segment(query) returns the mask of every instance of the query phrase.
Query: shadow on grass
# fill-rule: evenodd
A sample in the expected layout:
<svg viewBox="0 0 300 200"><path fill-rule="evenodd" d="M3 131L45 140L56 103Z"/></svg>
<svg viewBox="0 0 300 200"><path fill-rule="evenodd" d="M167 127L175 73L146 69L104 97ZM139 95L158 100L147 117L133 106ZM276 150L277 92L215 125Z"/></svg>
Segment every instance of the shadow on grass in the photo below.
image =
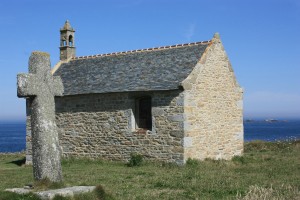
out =
<svg viewBox="0 0 300 200"><path fill-rule="evenodd" d="M7 163L10 164L14 164L18 166L21 166L25 164L26 163L26 159L24 156L24 158L16 160L9 162Z"/></svg>

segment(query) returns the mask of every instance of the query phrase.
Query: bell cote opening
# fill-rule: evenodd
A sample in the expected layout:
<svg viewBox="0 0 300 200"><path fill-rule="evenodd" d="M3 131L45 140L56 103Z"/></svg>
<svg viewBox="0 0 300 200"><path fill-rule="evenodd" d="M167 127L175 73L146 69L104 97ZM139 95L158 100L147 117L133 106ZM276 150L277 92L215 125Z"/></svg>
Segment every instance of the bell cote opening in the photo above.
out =
<svg viewBox="0 0 300 200"><path fill-rule="evenodd" d="M69 37L69 46L72 47L73 45L73 36L71 34Z"/></svg>

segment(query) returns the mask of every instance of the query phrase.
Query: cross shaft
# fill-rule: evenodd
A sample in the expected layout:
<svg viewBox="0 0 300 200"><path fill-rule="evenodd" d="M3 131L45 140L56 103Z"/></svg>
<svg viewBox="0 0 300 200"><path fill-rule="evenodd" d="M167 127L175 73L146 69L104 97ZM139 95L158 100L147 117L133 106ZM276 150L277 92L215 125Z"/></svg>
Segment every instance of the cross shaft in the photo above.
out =
<svg viewBox="0 0 300 200"><path fill-rule="evenodd" d="M50 71L50 59L49 54L41 52L33 52L29 60L29 74L18 74L17 78L18 86L17 93L18 91L18 97L28 97L31 105L31 118L32 140L33 167L34 177L37 181L46 178L54 182L58 182L62 180L62 175L60 161L60 153L57 129L55 121L55 96L62 96L63 92L63 86L60 77L53 77Z"/></svg>

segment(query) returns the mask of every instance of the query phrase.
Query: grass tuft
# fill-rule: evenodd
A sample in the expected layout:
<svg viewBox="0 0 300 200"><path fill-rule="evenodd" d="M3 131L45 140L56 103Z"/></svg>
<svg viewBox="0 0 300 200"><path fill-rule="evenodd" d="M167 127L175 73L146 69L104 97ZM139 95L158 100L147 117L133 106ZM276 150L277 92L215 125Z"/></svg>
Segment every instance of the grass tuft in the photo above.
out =
<svg viewBox="0 0 300 200"><path fill-rule="evenodd" d="M93 192L94 192L99 200L112 200L114 199L111 194L107 193L101 185L97 185Z"/></svg>
<svg viewBox="0 0 300 200"><path fill-rule="evenodd" d="M57 189L65 187L65 184L62 182L51 182L48 178L44 178L44 179L37 181L34 182L33 187L35 191L38 191L52 189Z"/></svg>
<svg viewBox="0 0 300 200"><path fill-rule="evenodd" d="M238 163L245 164L246 162L246 160L244 156L234 156L232 159L233 162Z"/></svg>
<svg viewBox="0 0 300 200"><path fill-rule="evenodd" d="M186 166L196 167L199 166L199 165L201 161L197 159L188 158L186 162Z"/></svg>
<svg viewBox="0 0 300 200"><path fill-rule="evenodd" d="M288 185L283 185L279 187L275 188L271 186L272 187L263 187L255 185L249 187L249 191L247 192L245 196L243 196L240 194L237 195L237 200L249 200L268 199L272 199L276 200L283 199L299 199L300 195L300 193L299 188Z"/></svg>
<svg viewBox="0 0 300 200"><path fill-rule="evenodd" d="M53 199L54 200L73 200L72 197L64 197L60 195L55 195Z"/></svg>
<svg viewBox="0 0 300 200"><path fill-rule="evenodd" d="M131 153L130 158L130 159L127 165L130 167L139 166L141 166L143 162L143 156L137 153Z"/></svg>

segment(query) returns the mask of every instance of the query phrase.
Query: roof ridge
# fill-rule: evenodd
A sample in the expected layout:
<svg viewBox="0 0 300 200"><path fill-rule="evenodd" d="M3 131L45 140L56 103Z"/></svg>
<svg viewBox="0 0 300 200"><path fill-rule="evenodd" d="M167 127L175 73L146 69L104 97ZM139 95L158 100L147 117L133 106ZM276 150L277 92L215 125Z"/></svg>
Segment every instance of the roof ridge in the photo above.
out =
<svg viewBox="0 0 300 200"><path fill-rule="evenodd" d="M124 55L132 53L141 52L146 52L159 50L170 49L181 47L190 46L205 44L208 44L212 41L210 40L206 41L202 41L198 42L187 43L172 45L157 47L148 48L142 49L133 50L118 52L108 53L92 55L87 56L83 56L73 57L72 60L77 60L91 58L95 58L108 56L119 55Z"/></svg>

